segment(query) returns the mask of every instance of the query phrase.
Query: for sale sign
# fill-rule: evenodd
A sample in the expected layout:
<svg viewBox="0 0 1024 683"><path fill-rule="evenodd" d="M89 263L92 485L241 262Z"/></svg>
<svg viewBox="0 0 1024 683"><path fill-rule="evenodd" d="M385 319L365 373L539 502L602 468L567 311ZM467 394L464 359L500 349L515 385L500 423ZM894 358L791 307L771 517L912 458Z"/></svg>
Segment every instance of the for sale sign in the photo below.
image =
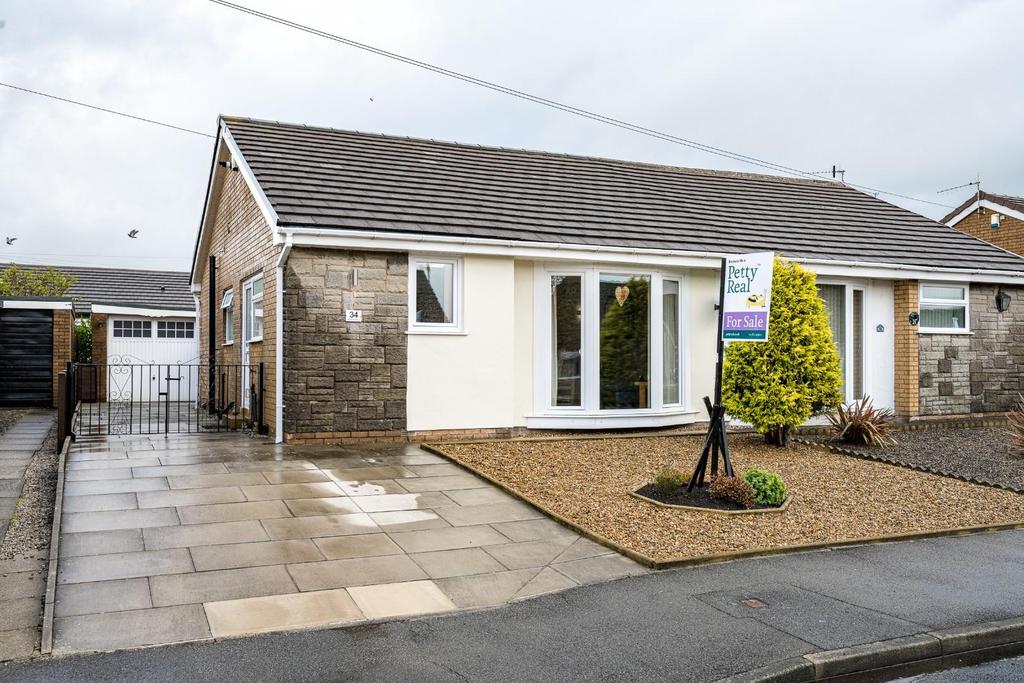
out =
<svg viewBox="0 0 1024 683"><path fill-rule="evenodd" d="M769 322L774 255L771 251L728 257L725 262L722 331L722 340L767 342Z"/></svg>

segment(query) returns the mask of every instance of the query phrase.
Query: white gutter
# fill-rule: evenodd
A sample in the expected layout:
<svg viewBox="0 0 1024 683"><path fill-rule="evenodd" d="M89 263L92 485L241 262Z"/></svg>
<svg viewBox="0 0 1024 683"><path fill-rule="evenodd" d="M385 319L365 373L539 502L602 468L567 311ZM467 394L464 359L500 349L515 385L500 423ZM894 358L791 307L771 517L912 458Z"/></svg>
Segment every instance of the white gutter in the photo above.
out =
<svg viewBox="0 0 1024 683"><path fill-rule="evenodd" d="M197 318L197 310L173 309L152 308L140 306L136 306L105 304L93 304L92 309L92 313L136 316L147 317L176 317ZM198 300L197 296L193 295L194 299Z"/></svg>
<svg viewBox="0 0 1024 683"><path fill-rule="evenodd" d="M284 271L292 246L292 235L287 235L275 269L277 298L275 308L275 391L276 395L275 426L275 443L283 443L283 438L284 381L283 376L284 327L283 321L284 295Z"/></svg>
<svg viewBox="0 0 1024 683"><path fill-rule="evenodd" d="M731 255L727 252L671 250L519 241L511 240L368 231L323 229L299 227L278 227L279 233L297 245L343 248L357 248L398 251L449 252L512 256L540 259L559 259L630 262L711 268L719 268L721 258ZM923 266L814 258L793 258L798 262L808 264L822 274L842 274L854 268L863 277L945 280L973 280L1018 283L1024 282L1024 272L977 269L944 270Z"/></svg>

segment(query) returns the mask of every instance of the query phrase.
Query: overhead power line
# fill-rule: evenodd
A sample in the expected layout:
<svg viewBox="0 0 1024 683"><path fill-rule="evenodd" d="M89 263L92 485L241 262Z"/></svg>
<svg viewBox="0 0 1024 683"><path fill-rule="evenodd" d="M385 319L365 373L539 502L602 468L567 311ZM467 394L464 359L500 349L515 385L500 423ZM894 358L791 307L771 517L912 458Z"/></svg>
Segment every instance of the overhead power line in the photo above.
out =
<svg viewBox="0 0 1024 683"><path fill-rule="evenodd" d="M75 100L27 88L4 82L0 82L0 86L30 94L39 96L122 117L183 132L214 139L214 135L136 115Z"/></svg>
<svg viewBox="0 0 1024 683"><path fill-rule="evenodd" d="M549 99L386 50L225 0L209 0L215 4L290 28L461 81L520 99L646 136L781 173L814 179L818 179L817 174L685 138ZM873 193L887 195L947 208L953 208L948 205L907 195L852 183L845 181L845 185Z"/></svg>

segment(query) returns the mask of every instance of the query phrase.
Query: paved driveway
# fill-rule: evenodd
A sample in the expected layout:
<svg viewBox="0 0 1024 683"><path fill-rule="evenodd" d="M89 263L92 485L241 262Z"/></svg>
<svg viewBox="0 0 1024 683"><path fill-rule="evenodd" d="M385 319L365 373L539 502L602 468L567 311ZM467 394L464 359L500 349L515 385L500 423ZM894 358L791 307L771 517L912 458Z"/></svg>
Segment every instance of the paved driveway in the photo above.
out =
<svg viewBox="0 0 1024 683"><path fill-rule="evenodd" d="M68 458L56 603L55 652L113 649L494 606L579 585L644 572L641 566L564 528L459 467L413 446L369 450L335 447L282 447L240 435L210 435L175 437L99 437L77 443Z"/></svg>

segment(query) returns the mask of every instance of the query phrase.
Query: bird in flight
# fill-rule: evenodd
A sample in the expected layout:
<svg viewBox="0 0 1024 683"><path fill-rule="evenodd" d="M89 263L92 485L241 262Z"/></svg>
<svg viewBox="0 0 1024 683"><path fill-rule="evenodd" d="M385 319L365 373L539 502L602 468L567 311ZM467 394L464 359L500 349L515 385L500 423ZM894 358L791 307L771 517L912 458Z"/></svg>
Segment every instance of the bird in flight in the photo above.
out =
<svg viewBox="0 0 1024 683"><path fill-rule="evenodd" d="M10 246L14 244L14 242L19 238L15 237L7 237L6 240L6 244Z"/></svg>
<svg viewBox="0 0 1024 683"><path fill-rule="evenodd" d="M133 239L137 238L139 234L139 230L137 229L131 229L128 233L129 238Z"/></svg>

